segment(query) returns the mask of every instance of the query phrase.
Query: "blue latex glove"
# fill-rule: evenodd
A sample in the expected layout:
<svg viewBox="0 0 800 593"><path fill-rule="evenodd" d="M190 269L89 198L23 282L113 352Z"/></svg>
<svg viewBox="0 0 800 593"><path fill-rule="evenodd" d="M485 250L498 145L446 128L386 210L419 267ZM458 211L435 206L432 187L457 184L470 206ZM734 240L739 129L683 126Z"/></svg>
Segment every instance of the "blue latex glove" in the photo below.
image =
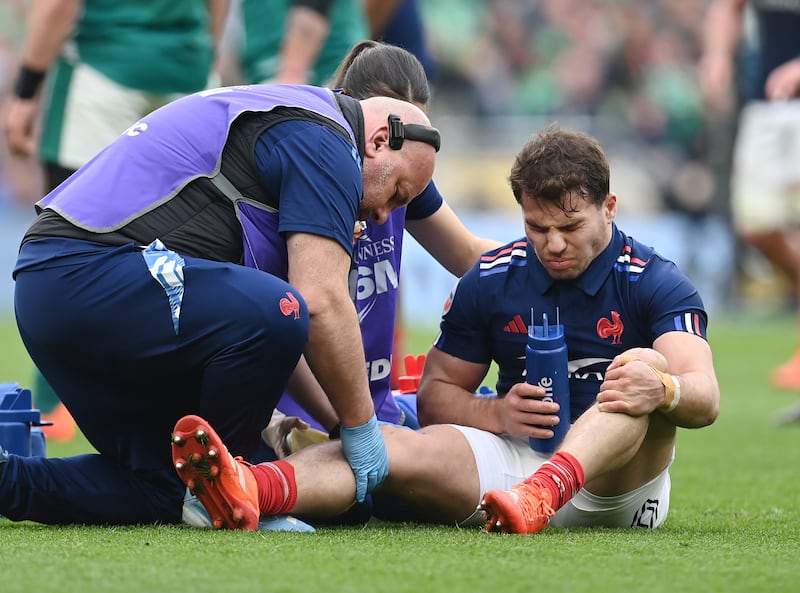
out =
<svg viewBox="0 0 800 593"><path fill-rule="evenodd" d="M356 502L363 502L367 494L382 484L389 472L388 455L376 416L374 415L368 422L360 426L350 428L342 427L340 433L343 451L355 475L356 481Z"/></svg>

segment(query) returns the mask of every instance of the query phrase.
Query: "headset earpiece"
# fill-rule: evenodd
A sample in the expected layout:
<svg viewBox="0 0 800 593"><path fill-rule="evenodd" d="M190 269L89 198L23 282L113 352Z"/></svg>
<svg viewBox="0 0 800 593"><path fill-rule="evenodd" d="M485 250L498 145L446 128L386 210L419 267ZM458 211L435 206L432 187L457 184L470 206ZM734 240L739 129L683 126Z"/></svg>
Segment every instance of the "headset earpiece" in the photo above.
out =
<svg viewBox="0 0 800 593"><path fill-rule="evenodd" d="M430 126L415 124L404 124L399 115L393 114L389 114L388 118L389 134L389 147L394 150L400 150L405 140L419 141L431 145L438 153L441 143L441 138L438 129Z"/></svg>

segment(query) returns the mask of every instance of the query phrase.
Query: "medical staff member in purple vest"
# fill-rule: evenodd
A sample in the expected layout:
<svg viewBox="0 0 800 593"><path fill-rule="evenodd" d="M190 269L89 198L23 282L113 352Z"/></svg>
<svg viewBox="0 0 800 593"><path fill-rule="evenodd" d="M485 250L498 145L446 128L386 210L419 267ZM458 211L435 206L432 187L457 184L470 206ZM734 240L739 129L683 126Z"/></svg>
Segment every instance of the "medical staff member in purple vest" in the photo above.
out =
<svg viewBox="0 0 800 593"><path fill-rule="evenodd" d="M358 312L370 388L378 420L417 427L416 420L405 417L392 392L390 377L399 293L401 257L405 228L440 264L459 278L477 261L482 253L501 245L498 241L476 236L470 232L432 183L406 207L393 210L386 221L368 220L365 231L356 243L350 275L350 291ZM430 89L423 65L414 55L400 47L366 39L353 46L334 77L332 86L358 99L381 95L409 101L425 111L430 100ZM288 421L273 417L281 425L266 433L273 438L269 442L279 456L285 456L298 445L286 441L287 432L296 424L291 417L298 417L317 429L328 433L338 425L338 418L319 386L300 377L298 372L293 379L293 391L281 399L277 409L290 417Z"/></svg>
<svg viewBox="0 0 800 593"><path fill-rule="evenodd" d="M62 398L98 454L59 459L25 458L0 453L0 514L12 519L52 523L116 524L180 522L184 489L163 446L179 416L195 413L214 419L234 455L249 456L256 448L263 428L302 353L342 421L341 438L359 486L359 499L383 481L389 468L369 391L357 315L347 287L356 231L365 219L385 220L393 209L404 206L430 183L440 139L424 113L412 104L383 96L361 101L321 88L271 85L232 87L198 93L170 104L144 117L37 205L40 215L25 235L15 270L15 307L20 334L32 358Z"/></svg>

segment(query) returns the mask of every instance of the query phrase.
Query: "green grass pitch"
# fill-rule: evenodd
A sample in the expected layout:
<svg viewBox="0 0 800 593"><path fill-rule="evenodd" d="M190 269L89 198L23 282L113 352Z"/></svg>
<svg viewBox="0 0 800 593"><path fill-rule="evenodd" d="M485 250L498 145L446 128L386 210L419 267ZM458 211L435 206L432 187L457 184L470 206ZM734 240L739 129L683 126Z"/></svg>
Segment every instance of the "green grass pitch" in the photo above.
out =
<svg viewBox="0 0 800 593"><path fill-rule="evenodd" d="M119 528L49 527L0 519L0 592L106 593L136 591L249 592L385 592L442 593L484 591L535 593L539 591L590 592L795 592L800 588L800 424L778 427L773 422L780 411L800 402L799 394L774 391L767 382L771 367L789 357L795 346L797 328L791 318L731 316L711 322L710 337L722 390L721 414L714 426L697 431L681 430L672 472L673 486L670 514L665 526L655 531L587 529L547 530L535 536L501 536L450 527L374 524L364 527L320 527L316 534L215 532L165 526ZM11 321L0 325L0 381L29 382L32 370ZM410 351L426 352L436 328L410 333ZM48 444L49 456L87 451L89 446L80 439L69 445Z"/></svg>

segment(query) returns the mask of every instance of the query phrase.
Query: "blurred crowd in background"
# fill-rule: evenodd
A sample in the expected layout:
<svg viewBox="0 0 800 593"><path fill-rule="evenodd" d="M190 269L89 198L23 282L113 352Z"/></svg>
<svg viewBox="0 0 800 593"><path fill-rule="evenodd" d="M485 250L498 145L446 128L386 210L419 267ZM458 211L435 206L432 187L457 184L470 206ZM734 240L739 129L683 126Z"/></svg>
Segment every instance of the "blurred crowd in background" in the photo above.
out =
<svg viewBox="0 0 800 593"><path fill-rule="evenodd" d="M552 121L592 133L600 140L612 160L612 188L620 197L620 211L628 230L674 258L700 288L710 309L734 306L762 278L765 283L776 281L755 254L744 253L730 234L728 219L728 171L737 114L713 112L704 106L698 73L707 0L419 0L430 49L436 60L431 118L444 134L435 178L446 198L466 221L480 226L493 218L504 225L503 213L516 212L506 179L514 154L530 134ZM28 207L40 197L41 187L37 165L10 158L0 142L0 208ZM4 0L0 5L0 100L9 93L16 71L16 54L25 31L25 0ZM516 222L499 240L523 235ZM230 37L238 31L235 19L229 25ZM643 234L627 221L642 222ZM414 274L413 255L406 273Z"/></svg>
<svg viewBox="0 0 800 593"><path fill-rule="evenodd" d="M629 156L651 179L660 195L657 205L697 212L713 209L724 212L724 201L714 185L713 165L726 160L729 143L719 142L729 121L720 122L705 110L696 66L701 55L702 31L707 2L692 0L430 0L424 3L431 47L439 62L437 107L449 113L477 118L490 146L499 147L510 129L528 133L529 126L521 125L521 118L558 120L582 127L599 137L606 148Z"/></svg>

